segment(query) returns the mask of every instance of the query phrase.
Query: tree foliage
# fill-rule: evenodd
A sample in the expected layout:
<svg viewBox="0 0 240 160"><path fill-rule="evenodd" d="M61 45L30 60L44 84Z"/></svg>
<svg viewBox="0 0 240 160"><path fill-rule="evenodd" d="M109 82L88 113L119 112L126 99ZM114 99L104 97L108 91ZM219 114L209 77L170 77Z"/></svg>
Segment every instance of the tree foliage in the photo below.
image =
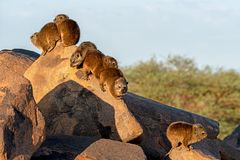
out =
<svg viewBox="0 0 240 160"><path fill-rule="evenodd" d="M129 82L129 89L130 91L148 98L158 101L162 103L184 109L216 120L220 123L220 138L222 138L231 132L234 127L240 122L240 74L234 70L214 69L208 66L202 68L198 68L193 60L191 59L180 56L170 56L164 61L157 61L155 57L145 62L140 62L137 64L123 68L123 70Z"/></svg>

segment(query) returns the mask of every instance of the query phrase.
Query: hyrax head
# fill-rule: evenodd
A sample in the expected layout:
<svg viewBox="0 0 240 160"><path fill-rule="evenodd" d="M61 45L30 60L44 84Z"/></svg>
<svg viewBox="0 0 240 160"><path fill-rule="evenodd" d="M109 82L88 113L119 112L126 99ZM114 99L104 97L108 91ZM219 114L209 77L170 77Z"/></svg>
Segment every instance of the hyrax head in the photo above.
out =
<svg viewBox="0 0 240 160"><path fill-rule="evenodd" d="M54 18L54 22L57 24L63 22L65 20L70 18L65 14L59 14Z"/></svg>
<svg viewBox="0 0 240 160"><path fill-rule="evenodd" d="M86 50L91 49L97 49L97 48L95 44L89 41L85 41L81 43L79 47L81 48L79 49L88 49Z"/></svg>
<svg viewBox="0 0 240 160"><path fill-rule="evenodd" d="M116 59L110 56L104 56L103 61L104 66L107 68L118 68L118 64Z"/></svg>
<svg viewBox="0 0 240 160"><path fill-rule="evenodd" d="M70 66L72 67L76 67L82 64L83 60L84 60L86 55L89 50L95 50L97 49L96 45L89 41L84 41L86 42L82 42L77 49L72 55L70 59Z"/></svg>
<svg viewBox="0 0 240 160"><path fill-rule="evenodd" d="M41 48L39 42L38 36L39 32L35 32L32 36L31 34L30 40L31 38L31 41L36 47L40 49Z"/></svg>
<svg viewBox="0 0 240 160"><path fill-rule="evenodd" d="M37 38L38 32L34 32L36 33L32 34L30 38L32 42L33 44L34 42L34 45L37 40Z"/></svg>
<svg viewBox="0 0 240 160"><path fill-rule="evenodd" d="M113 88L114 86L114 91L116 96L119 97L123 96L125 93L126 95L126 93L128 89L128 83L124 77L119 77L121 78L116 79L114 83L114 84Z"/></svg>
<svg viewBox="0 0 240 160"><path fill-rule="evenodd" d="M70 59L70 66L72 67L76 67L82 64L84 57L82 56L82 52L80 50L76 50L72 55Z"/></svg>
<svg viewBox="0 0 240 160"><path fill-rule="evenodd" d="M193 137L195 137L197 141L199 141L207 137L207 132L206 132L204 127L200 124L193 124L192 129L193 133Z"/></svg>

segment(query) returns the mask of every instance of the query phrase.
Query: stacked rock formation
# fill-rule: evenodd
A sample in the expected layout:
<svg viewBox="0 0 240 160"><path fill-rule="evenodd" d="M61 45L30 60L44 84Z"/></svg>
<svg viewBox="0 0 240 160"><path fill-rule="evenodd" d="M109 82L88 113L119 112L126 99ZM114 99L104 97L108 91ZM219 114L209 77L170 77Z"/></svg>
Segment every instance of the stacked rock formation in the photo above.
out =
<svg viewBox="0 0 240 160"><path fill-rule="evenodd" d="M12 51L0 51L0 67L1 71L0 80L0 123L0 160L12 159L19 160L37 160L41 159L48 160L52 159L67 160L116 160L120 159L137 160L156 160L169 158L173 160L239 160L240 154L239 146L240 132L239 127L235 129L231 135L222 140L218 140L219 126L217 122L208 118L169 106L164 105L129 92L121 98L123 99L117 99L112 96L108 89L103 93L100 87L98 80L93 76L87 81L79 78L78 69L70 67L70 57L77 47L74 45L66 46L59 41L56 46L49 52L46 55L38 57L30 51L19 49ZM203 127L207 135L206 138L188 146L181 145L171 149L171 145L167 137L166 132L171 123L181 121L191 124L197 123Z"/></svg>

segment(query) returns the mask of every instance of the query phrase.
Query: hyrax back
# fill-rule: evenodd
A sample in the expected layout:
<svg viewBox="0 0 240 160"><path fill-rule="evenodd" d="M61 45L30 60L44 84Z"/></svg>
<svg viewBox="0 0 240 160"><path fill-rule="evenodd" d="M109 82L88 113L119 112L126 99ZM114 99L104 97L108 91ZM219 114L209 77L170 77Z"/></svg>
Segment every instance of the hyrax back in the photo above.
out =
<svg viewBox="0 0 240 160"><path fill-rule="evenodd" d="M97 48L95 44L89 41L84 41L86 42L82 42L78 47L74 53L72 55L70 59L70 66L73 67L79 67L82 63L85 58L86 54L88 50L97 50Z"/></svg>
<svg viewBox="0 0 240 160"><path fill-rule="evenodd" d="M89 50L87 53L83 62L83 66L82 70L84 74L85 79L88 79L88 75L92 73L97 79L99 79L99 75L102 70L104 69L103 65L103 61L102 61L104 54L103 54L98 50Z"/></svg>
<svg viewBox="0 0 240 160"><path fill-rule="evenodd" d="M118 63L116 59L110 56L104 56L103 58L103 62L104 68L118 68Z"/></svg>
<svg viewBox="0 0 240 160"><path fill-rule="evenodd" d="M50 22L43 26L39 32L34 33L31 37L31 41L36 47L42 51L42 55L45 55L46 53L51 51L55 47L58 40L60 40L60 33L59 35L57 27L55 23Z"/></svg>
<svg viewBox="0 0 240 160"><path fill-rule="evenodd" d="M80 36L80 29L78 25L74 20L70 19L69 18L68 16L64 14L60 14L55 17L54 22L56 24L61 37L61 41L63 42L64 46L68 46L77 44L79 40Z"/></svg>
<svg viewBox="0 0 240 160"><path fill-rule="evenodd" d="M176 122L171 123L167 129L167 137L170 142L171 142L172 148L175 148L181 145L184 145L185 147L189 147L190 144L197 142L207 137L207 134L204 128L201 124L191 124L186 122L180 121Z"/></svg>
<svg viewBox="0 0 240 160"><path fill-rule="evenodd" d="M84 74L83 79L88 79L88 75L92 73L95 77L95 78L99 79L99 76L102 71L106 68L113 67L117 65L117 61L113 58L109 56L106 56L98 50L88 50L88 52L86 54L85 58L83 62L83 65L82 70Z"/></svg>
<svg viewBox="0 0 240 160"><path fill-rule="evenodd" d="M118 68L105 68L100 74L100 89L101 87L102 91L105 91L105 86L108 86L110 93L116 98L120 98L127 92L128 88L128 83L123 74Z"/></svg>

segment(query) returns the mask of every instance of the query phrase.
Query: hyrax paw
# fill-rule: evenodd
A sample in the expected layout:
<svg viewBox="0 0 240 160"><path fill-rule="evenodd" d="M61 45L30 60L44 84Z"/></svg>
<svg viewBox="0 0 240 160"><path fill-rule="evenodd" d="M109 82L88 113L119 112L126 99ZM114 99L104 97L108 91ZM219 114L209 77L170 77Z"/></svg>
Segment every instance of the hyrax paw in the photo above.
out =
<svg viewBox="0 0 240 160"><path fill-rule="evenodd" d="M75 73L78 78L85 80L89 80L89 76L85 74L80 70L79 70Z"/></svg>
<svg viewBox="0 0 240 160"><path fill-rule="evenodd" d="M84 75L80 78L87 81L89 80L89 76L85 75Z"/></svg>
<svg viewBox="0 0 240 160"><path fill-rule="evenodd" d="M106 89L102 87L101 90L104 92L106 92Z"/></svg>
<svg viewBox="0 0 240 160"><path fill-rule="evenodd" d="M189 148L189 150L193 150L193 147L191 145L187 148Z"/></svg>

